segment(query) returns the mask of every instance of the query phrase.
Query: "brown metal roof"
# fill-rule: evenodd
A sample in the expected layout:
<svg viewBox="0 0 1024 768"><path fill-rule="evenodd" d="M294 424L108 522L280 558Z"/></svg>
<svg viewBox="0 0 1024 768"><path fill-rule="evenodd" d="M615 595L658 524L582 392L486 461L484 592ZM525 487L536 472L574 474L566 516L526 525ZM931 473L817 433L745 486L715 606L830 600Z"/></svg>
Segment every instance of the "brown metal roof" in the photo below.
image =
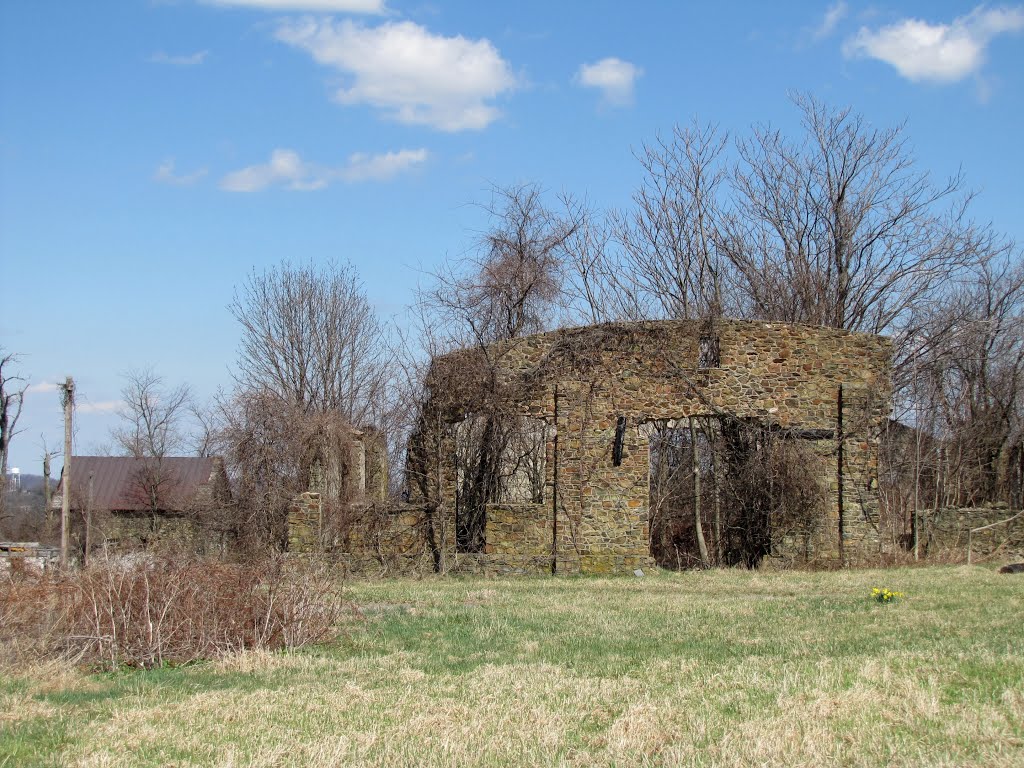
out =
<svg viewBox="0 0 1024 768"><path fill-rule="evenodd" d="M90 474L92 478L92 508L98 510L123 511L143 511L149 509L147 488L157 487L160 507L169 511L182 509L189 504L203 487L208 485L218 470L219 458L166 457L158 462L154 459L138 459L131 457L73 456L70 463L71 471L72 507L79 508L87 504ZM63 473L56 494L63 494Z"/></svg>

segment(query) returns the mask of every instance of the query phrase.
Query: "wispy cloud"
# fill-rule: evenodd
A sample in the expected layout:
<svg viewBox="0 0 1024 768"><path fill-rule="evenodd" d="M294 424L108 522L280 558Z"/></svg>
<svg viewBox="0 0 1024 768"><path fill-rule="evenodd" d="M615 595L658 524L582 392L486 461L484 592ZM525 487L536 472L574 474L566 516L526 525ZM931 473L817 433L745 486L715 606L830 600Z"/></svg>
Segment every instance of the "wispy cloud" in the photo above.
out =
<svg viewBox="0 0 1024 768"><path fill-rule="evenodd" d="M31 385L26 389L26 393L44 393L55 392L59 390L62 384L55 382L44 382L46 381Z"/></svg>
<svg viewBox="0 0 1024 768"><path fill-rule="evenodd" d="M75 411L80 414L111 413L118 410L123 404L121 400L114 400L110 401L90 402L80 402L75 404Z"/></svg>
<svg viewBox="0 0 1024 768"><path fill-rule="evenodd" d="M368 181L385 181L423 164L430 157L426 149L403 150L373 155L362 153L356 153L350 156L344 165L335 167L312 164L303 160L296 151L288 149L274 149L267 163L252 165L226 175L219 184L222 189L233 192L254 192L273 186L280 186L290 190L315 190L324 188L334 181L353 183Z"/></svg>
<svg viewBox="0 0 1024 768"><path fill-rule="evenodd" d="M189 173L180 174L176 173L175 164L174 159L168 159L159 165L153 175L153 179L160 183L176 186L189 186L197 182L206 176L208 172L206 168L201 168Z"/></svg>
<svg viewBox="0 0 1024 768"><path fill-rule="evenodd" d="M148 58L151 63L165 64L182 67L196 66L202 64L209 54L208 50L203 50L190 54L172 55L162 51L158 51Z"/></svg>
<svg viewBox="0 0 1024 768"><path fill-rule="evenodd" d="M627 106L633 102L635 82L644 73L641 68L629 62L613 57L608 57L591 64L583 64L577 72L576 81L583 86L599 89L602 93L604 102L609 105L618 107Z"/></svg>
<svg viewBox="0 0 1024 768"><path fill-rule="evenodd" d="M1000 35L1018 32L1024 29L1024 6L987 9L979 5L970 14L954 19L950 24L934 24L918 19L907 19L873 30L863 27L843 44L844 56L873 58L890 64L905 78L912 81L927 81L939 83L957 82L980 71L985 61L986 48L993 39Z"/></svg>
<svg viewBox="0 0 1024 768"><path fill-rule="evenodd" d="M381 14L385 13L387 9L383 0L202 0L208 4L229 7L235 7L274 11L326 13Z"/></svg>
<svg viewBox="0 0 1024 768"><path fill-rule="evenodd" d="M428 159L429 153L423 148L415 150L403 150L374 155L355 153L349 157L347 165L338 170L339 177L343 180L351 183L365 181L386 181L401 173L423 164Z"/></svg>
<svg viewBox="0 0 1024 768"><path fill-rule="evenodd" d="M500 116L492 101L517 87L517 81L506 62L491 42L485 39L472 40L461 36L447 37L433 34L420 25L406 21L369 27L346 20L336 23L329 19L305 19L283 23L276 32L279 40L309 53L319 63L341 72L349 81L335 93L336 102L345 105L365 104L382 111L386 117L405 124L422 125L449 132L483 129Z"/></svg>
<svg viewBox="0 0 1024 768"><path fill-rule="evenodd" d="M838 0L827 9L820 23L813 30L811 34L812 38L816 41L820 41L832 35L840 21L847 15L848 9L847 3L842 0Z"/></svg>

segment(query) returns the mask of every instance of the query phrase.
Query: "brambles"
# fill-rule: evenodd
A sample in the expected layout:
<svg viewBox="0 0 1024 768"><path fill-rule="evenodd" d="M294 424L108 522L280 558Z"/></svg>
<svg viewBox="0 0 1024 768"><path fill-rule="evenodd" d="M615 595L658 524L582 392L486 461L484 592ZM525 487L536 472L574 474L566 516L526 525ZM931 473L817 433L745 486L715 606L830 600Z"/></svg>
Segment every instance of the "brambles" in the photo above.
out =
<svg viewBox="0 0 1024 768"><path fill-rule="evenodd" d="M181 664L245 650L288 650L333 639L337 636L339 622L348 607L336 576L322 564L273 557L249 564L229 564L208 560L178 561L168 558L108 559L74 573L54 575L23 574L0 581L0 649L14 660L26 654L36 657L59 657L113 669L123 666L147 668Z"/></svg>

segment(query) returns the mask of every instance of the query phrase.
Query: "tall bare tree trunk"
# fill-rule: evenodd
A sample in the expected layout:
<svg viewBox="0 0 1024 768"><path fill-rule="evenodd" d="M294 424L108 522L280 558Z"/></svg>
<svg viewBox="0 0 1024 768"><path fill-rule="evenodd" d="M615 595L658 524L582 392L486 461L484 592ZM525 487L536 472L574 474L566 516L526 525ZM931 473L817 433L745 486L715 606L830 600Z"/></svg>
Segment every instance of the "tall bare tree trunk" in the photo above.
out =
<svg viewBox="0 0 1024 768"><path fill-rule="evenodd" d="M689 419L689 429L691 448L693 483L693 492L694 498L693 503L695 532L701 560L702 567L709 568L709 558L707 546L703 532L701 516L701 491L700 470L698 453L697 432L695 424L695 419L692 415Z"/></svg>
<svg viewBox="0 0 1024 768"><path fill-rule="evenodd" d="M52 531L53 521L53 515L51 506L52 498L50 482L50 474L51 470L50 461L50 454L48 451L44 453L43 462L43 474L44 482L43 486L44 496L44 507L45 521L44 536L48 539Z"/></svg>
<svg viewBox="0 0 1024 768"><path fill-rule="evenodd" d="M713 488L714 533L716 557L715 564L719 566L723 565L724 551L722 538L721 515L721 485L719 475L719 464L717 455L718 441L711 447L711 469Z"/></svg>

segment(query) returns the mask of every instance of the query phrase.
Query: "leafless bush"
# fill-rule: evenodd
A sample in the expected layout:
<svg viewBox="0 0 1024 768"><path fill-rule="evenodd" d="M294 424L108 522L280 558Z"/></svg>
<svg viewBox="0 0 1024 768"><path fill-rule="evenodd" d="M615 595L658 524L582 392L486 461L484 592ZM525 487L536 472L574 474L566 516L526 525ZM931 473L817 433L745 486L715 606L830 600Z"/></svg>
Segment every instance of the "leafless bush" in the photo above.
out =
<svg viewBox="0 0 1024 768"><path fill-rule="evenodd" d="M349 609L335 575L320 564L274 557L258 563L242 565L203 560L184 562L153 558L101 562L73 574L13 577L0 582L0 644L14 659L30 651L36 655L61 656L97 666L150 668L167 664L180 664L240 651L292 649L335 638L344 612Z"/></svg>
<svg viewBox="0 0 1024 768"><path fill-rule="evenodd" d="M45 576L38 570L27 566L23 560L11 560L9 569L0 574L0 668L4 665L37 660L47 655L60 614L60 589L56 580Z"/></svg>

